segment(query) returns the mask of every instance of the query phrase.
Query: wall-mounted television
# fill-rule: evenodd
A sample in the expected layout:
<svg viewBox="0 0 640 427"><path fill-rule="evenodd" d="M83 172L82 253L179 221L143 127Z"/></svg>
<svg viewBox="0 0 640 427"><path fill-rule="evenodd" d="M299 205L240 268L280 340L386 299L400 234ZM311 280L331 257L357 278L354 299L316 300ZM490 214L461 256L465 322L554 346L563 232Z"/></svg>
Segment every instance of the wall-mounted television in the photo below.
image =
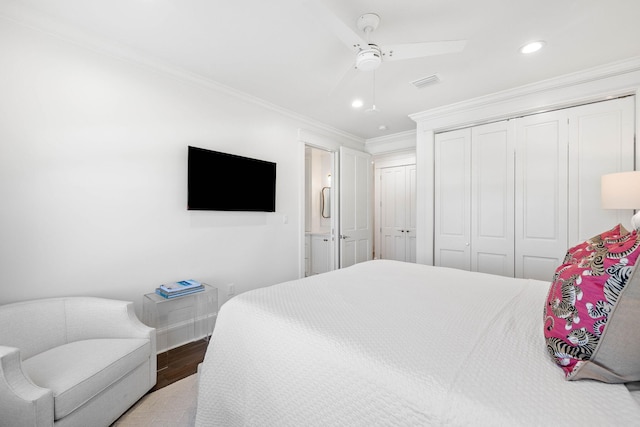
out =
<svg viewBox="0 0 640 427"><path fill-rule="evenodd" d="M275 212L276 194L276 163L200 148L188 146L188 210L245 211Z"/></svg>

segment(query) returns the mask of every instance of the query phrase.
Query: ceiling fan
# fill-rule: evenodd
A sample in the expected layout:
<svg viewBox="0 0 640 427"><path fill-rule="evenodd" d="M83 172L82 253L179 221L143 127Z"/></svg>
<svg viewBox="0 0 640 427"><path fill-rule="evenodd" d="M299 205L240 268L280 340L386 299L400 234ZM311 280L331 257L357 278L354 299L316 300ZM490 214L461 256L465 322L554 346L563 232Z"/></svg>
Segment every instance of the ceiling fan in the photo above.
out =
<svg viewBox="0 0 640 427"><path fill-rule="evenodd" d="M362 71L369 71L377 69L383 61L393 61L451 53L456 53L462 51L466 44L466 40L423 42L418 42L389 45L382 47L377 44L370 42L370 34L377 29L380 22L380 16L374 13L367 13L360 16L357 20L357 28L365 34L366 40L352 46L356 51L355 68Z"/></svg>
<svg viewBox="0 0 640 427"><path fill-rule="evenodd" d="M362 35L353 30L341 20L319 0L306 0L306 4L315 17L333 32L345 45L355 53L355 59L341 80L343 82L352 71L372 71L380 67L382 62L403 60L444 54L461 52L466 44L466 40L456 40L417 42L398 44L381 45L371 42L370 37L380 23L380 16L374 13L365 13L356 20L356 27Z"/></svg>

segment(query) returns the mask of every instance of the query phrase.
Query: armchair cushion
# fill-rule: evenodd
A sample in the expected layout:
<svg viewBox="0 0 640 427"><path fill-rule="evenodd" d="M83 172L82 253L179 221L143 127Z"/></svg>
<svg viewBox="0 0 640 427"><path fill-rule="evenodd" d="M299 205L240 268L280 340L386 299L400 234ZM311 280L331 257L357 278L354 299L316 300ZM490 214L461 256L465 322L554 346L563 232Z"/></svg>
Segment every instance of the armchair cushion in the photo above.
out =
<svg viewBox="0 0 640 427"><path fill-rule="evenodd" d="M55 419L61 419L75 410L142 364L149 358L150 346L149 340L141 339L94 339L74 342L51 349L23 361L23 368L31 379L40 386L52 390L54 399Z"/></svg>

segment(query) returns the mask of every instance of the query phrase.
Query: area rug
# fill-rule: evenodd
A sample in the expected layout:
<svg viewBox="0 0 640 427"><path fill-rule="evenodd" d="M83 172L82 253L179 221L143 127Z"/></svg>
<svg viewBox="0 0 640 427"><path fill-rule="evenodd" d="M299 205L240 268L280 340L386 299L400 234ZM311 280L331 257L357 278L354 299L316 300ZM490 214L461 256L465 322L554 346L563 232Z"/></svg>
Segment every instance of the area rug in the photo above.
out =
<svg viewBox="0 0 640 427"><path fill-rule="evenodd" d="M197 396L197 375L195 374L146 395L116 421L111 427L193 427L195 423Z"/></svg>

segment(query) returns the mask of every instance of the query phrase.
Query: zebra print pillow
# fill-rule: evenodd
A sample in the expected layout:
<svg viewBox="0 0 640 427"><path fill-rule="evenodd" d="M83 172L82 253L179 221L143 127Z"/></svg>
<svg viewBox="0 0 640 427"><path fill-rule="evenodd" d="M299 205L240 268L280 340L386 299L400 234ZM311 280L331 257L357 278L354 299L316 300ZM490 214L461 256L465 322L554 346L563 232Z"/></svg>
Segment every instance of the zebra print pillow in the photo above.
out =
<svg viewBox="0 0 640 427"><path fill-rule="evenodd" d="M593 254L593 251L597 250L598 245L600 245L606 242L612 243L619 238L628 234L629 232L620 223L610 230L608 230L585 241L569 249L566 254L564 259L563 264L573 263L577 263Z"/></svg>
<svg viewBox="0 0 640 427"><path fill-rule="evenodd" d="M615 228L569 250L563 264L556 269L545 306L544 332L548 351L557 364L561 366L568 380L589 378L609 382L623 382L640 380L640 333L635 331L640 330L640 276L630 281L640 250L640 236L636 231L622 235L621 228ZM638 336L631 338L630 332L635 332ZM636 341L629 346L629 339ZM628 352L631 345L633 353Z"/></svg>

